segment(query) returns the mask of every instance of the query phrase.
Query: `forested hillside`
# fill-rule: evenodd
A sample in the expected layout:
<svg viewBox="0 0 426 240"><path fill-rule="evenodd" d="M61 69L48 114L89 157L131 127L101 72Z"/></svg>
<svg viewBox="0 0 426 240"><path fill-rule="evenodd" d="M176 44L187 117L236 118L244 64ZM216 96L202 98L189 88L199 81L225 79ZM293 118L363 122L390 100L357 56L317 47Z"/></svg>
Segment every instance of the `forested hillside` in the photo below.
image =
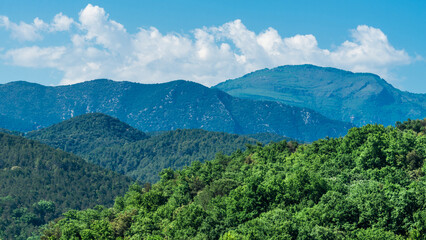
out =
<svg viewBox="0 0 426 240"><path fill-rule="evenodd" d="M407 121L400 123L402 122L397 122L396 125L397 128L401 130L411 130L417 133L419 133L426 134L426 118L422 120L414 120L408 119Z"/></svg>
<svg viewBox="0 0 426 240"><path fill-rule="evenodd" d="M85 155L100 147L106 147L114 145L119 145L149 138L149 136L142 132L117 119L101 113L91 113L87 114L84 114L40 130L27 133L25 137L40 141L55 148L59 148L65 151L80 155Z"/></svg>
<svg viewBox="0 0 426 240"><path fill-rule="evenodd" d="M0 133L0 239L25 239L32 235L37 235L37 229L42 225L60 216L64 212L70 209L83 209L96 206L97 204L112 205L115 197L124 194L133 180L89 163L73 155L50 147L40 143L17 136Z"/></svg>
<svg viewBox="0 0 426 240"><path fill-rule="evenodd" d="M245 149L247 144L257 144L257 140L233 134L221 133L195 129L193 130L181 130L171 131L143 140L121 146L117 145L110 147L99 147L86 156L89 161L134 178L142 182L148 182L153 183L158 181L160 171L165 168L180 169L196 161L202 162L213 159L217 153L229 154L239 149Z"/></svg>
<svg viewBox="0 0 426 240"><path fill-rule="evenodd" d="M191 162L198 161L202 162L213 159L216 153L230 154L239 149L245 149L246 144L267 143L284 139L285 138L269 133L251 135L251 137L225 133L211 132L203 130L191 129L168 131L149 136L139 130L135 129L113 117L97 113L78 116L47 128L28 133L27 137L38 140L53 147L74 153L93 163L132 177L143 182L155 182L159 180L159 172L165 168L178 169L191 164Z"/></svg>
<svg viewBox="0 0 426 240"><path fill-rule="evenodd" d="M422 239L426 234L426 182L424 161L426 156L426 137L423 133L411 130L413 124L404 123L405 128L384 127L380 125L371 125L351 129L345 137L323 139L304 145L285 141L265 146L251 146L245 151L236 151L231 156L219 155L213 160L203 163L195 162L190 167L176 171L168 169L162 171L160 183L143 187L134 184L124 197L118 197L113 208L100 207L83 211L71 211L65 214L64 218L50 225L42 239L120 239L263 239Z"/></svg>
<svg viewBox="0 0 426 240"><path fill-rule="evenodd" d="M99 112L115 117L144 132L159 131L166 131L180 129L200 129L238 134L252 134L268 132L304 141L313 141L327 136L336 137L345 135L352 124L329 119L318 113L309 109L290 106L281 103L265 101L257 101L235 98L217 89L211 89L196 83L182 80L159 84L143 84L127 82L116 82L104 79L100 79L67 86L48 87L26 82L13 82L0 85L0 128L26 132L46 127L85 113Z"/></svg>
<svg viewBox="0 0 426 240"><path fill-rule="evenodd" d="M294 106L310 108L329 118L353 123L358 126L362 126L366 124L376 124L391 125L398 121L404 121L408 118L414 119L426 117L426 94L415 94L397 89L378 76L370 73L355 73L334 68L309 65L288 65L270 69L259 70L236 79L232 79L214 86L234 96L248 99L277 101Z"/></svg>
<svg viewBox="0 0 426 240"><path fill-rule="evenodd" d="M0 128L0 133L4 133L12 135L23 136L26 134L17 131L13 131L8 129Z"/></svg>

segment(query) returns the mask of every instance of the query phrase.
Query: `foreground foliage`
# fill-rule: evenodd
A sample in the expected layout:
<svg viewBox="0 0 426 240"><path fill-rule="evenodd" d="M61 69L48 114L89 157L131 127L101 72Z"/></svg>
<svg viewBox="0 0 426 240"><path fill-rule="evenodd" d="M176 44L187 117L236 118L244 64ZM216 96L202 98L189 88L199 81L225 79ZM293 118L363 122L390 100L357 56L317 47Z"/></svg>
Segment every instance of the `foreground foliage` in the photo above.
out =
<svg viewBox="0 0 426 240"><path fill-rule="evenodd" d="M117 195L122 195L131 183L131 179L86 162L82 159L68 153L54 149L43 144L17 136L0 133L0 239L25 239L32 235L37 235L37 228L58 217L70 209L85 209L99 204L112 205Z"/></svg>
<svg viewBox="0 0 426 240"><path fill-rule="evenodd" d="M402 123L400 122L396 122L396 127L401 130L411 130L417 133L421 133L426 134L426 118L422 120L417 119L415 120L408 119L407 121L406 121Z"/></svg>
<svg viewBox="0 0 426 240"><path fill-rule="evenodd" d="M426 135L412 131L408 126L403 132L396 128L377 125L368 125L361 128L352 128L345 137L336 139L331 138L320 140L306 146L284 141L266 146L251 146L245 152L237 151L230 156L218 155L214 160L203 163L195 162L190 167L176 171L168 169L162 171L160 183L143 186L133 185L124 197L117 197L113 209L100 206L82 211L73 210L66 213L62 219L53 223L45 230L43 239L241 239L419 239L426 234L426 189L424 160L426 155Z"/></svg>

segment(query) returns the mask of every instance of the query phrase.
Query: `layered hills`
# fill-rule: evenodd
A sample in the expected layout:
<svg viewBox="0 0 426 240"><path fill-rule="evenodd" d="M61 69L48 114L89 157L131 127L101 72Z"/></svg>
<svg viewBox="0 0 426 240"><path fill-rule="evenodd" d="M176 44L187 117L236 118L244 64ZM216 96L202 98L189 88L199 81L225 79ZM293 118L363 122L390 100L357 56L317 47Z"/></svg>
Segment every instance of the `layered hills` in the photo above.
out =
<svg viewBox="0 0 426 240"><path fill-rule="evenodd" d="M166 168L179 169L196 161L202 162L213 159L217 153L230 154L239 149L245 149L247 144L254 145L258 142L268 143L272 141L279 141L285 138L272 134L259 134L247 136L217 132L213 132L197 129L181 129L159 133L151 136L144 133L113 117L98 112L81 115L43 129L30 132L25 137L37 140L56 148L71 152L82 157L88 161L126 175L130 176L143 182L155 182L159 180L159 174L162 169Z"/></svg>
<svg viewBox="0 0 426 240"><path fill-rule="evenodd" d="M128 177L123 176L89 163L79 157L50 147L41 143L18 136L0 133L0 239L27 239L30 235L35 234L38 227L56 218L69 209L83 209L95 206L99 204L106 205L112 205L114 198L124 194L134 180Z"/></svg>
<svg viewBox="0 0 426 240"><path fill-rule="evenodd" d="M417 94L400 91L376 75L368 73L354 73L333 68L327 68L310 65L298 65L294 66L283 66L271 69L263 69L246 75L240 78L234 79L218 84L215 88L220 89L236 97L248 99L277 101L294 106L310 108L329 118L353 123L359 126L371 123L377 123L387 125L391 125L398 121L404 121L409 118L414 119L426 117L426 94Z"/></svg>
<svg viewBox="0 0 426 240"><path fill-rule="evenodd" d="M426 153L426 120L411 120L386 127L377 124L354 128L344 120L360 125L373 122L393 125L392 120L424 117L425 95L401 92L373 74L356 74L336 69L304 65L261 70L211 88L187 81L176 81L163 84L143 84L97 80L68 86L50 87L24 82L16 82L0 85L0 219L0 239L25 239L43 229L42 239L307 239L421 239L426 235L425 165ZM281 140L283 135L314 142L300 145L296 142L284 141L263 146L255 143ZM153 184L129 185L135 179ZM119 176L118 172L132 177Z"/></svg>
<svg viewBox="0 0 426 240"><path fill-rule="evenodd" d="M240 134L252 134L268 132L309 142L325 136L335 137L344 135L353 125L335 120L331 120L309 109L291 106L281 103L270 101L257 101L233 97L217 89L211 89L195 83L181 80L162 84L142 84L126 82L116 82L109 80L95 80L78 84L66 86L51 87L25 82L16 82L0 85L0 127L13 130L28 131L46 127L78 115L93 112L101 112L115 117L144 132L172 130L177 129L199 129Z"/></svg>
<svg viewBox="0 0 426 240"><path fill-rule="evenodd" d="M425 180L426 137L423 133L426 121L411 121L407 123L399 123L397 128L378 125L367 125L360 128L353 128L343 138L329 138L298 146L285 141L265 146L252 146L244 152L238 151L229 156L219 155L213 160L203 163L196 162L190 167L178 171L164 170L161 174L161 181L151 186L141 187L133 186L124 197L117 198L113 208L99 208L67 213L64 218L49 226L44 233L43 239L218 239L226 240L237 239L385 239L389 240L422 239L426 236L426 187Z"/></svg>

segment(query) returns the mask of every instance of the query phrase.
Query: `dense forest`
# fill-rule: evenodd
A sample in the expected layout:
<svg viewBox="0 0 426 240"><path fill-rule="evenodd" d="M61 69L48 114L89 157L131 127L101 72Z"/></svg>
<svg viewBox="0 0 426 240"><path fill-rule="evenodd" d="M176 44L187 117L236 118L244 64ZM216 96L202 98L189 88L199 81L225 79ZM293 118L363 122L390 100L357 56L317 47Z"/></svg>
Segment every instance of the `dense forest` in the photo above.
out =
<svg viewBox="0 0 426 240"><path fill-rule="evenodd" d="M396 128L370 124L360 128L352 128L345 137L321 139L310 144L283 141L265 146L251 145L244 151L236 151L229 156L219 154L213 160L203 163L195 162L189 167L179 170L166 169L161 172L161 181L152 185L132 185L124 197L117 197L112 208L101 206L81 211L71 210L61 219L51 223L44 231L42 239L263 239L422 239L426 234L426 187L425 178L426 137L422 129L416 127L426 120L398 123Z"/></svg>
<svg viewBox="0 0 426 240"><path fill-rule="evenodd" d="M47 128L28 133L27 137L75 154L82 157L90 162L129 176L140 181L153 183L159 180L159 174L162 169L167 168L178 169L189 165L194 161L202 162L213 159L216 153L230 154L239 149L245 149L246 144L255 144L259 141L263 143L268 143L272 141L279 141L286 138L272 133L255 134L247 136L193 129L187 129L162 132L148 135L115 118L99 113L92 113L75 117Z"/></svg>
<svg viewBox="0 0 426 240"><path fill-rule="evenodd" d="M417 133L419 133L426 134L426 118L422 120L413 120L409 119L406 121L402 123L398 121L397 123L396 121L396 127L401 130L411 130Z"/></svg>
<svg viewBox="0 0 426 240"><path fill-rule="evenodd" d="M116 197L124 194L133 180L89 163L76 156L50 147L41 143L23 138L23 137L0 133L0 239L25 239L32 235L37 235L37 228L60 216L65 212L71 209L85 209L100 204L112 206Z"/></svg>
<svg viewBox="0 0 426 240"><path fill-rule="evenodd" d="M169 131L160 135L154 136L148 139L127 144L123 146L117 145L110 147L99 147L86 156L89 161L115 171L132 177L142 182L148 182L153 183L158 181L160 171L165 168L179 169L190 165L193 161L198 161L202 162L213 159L217 153L229 154L239 149L244 149L247 144L256 144L257 140L233 134L221 133L195 129L191 130L181 130Z"/></svg>
<svg viewBox="0 0 426 240"><path fill-rule="evenodd" d="M12 135L22 136L26 135L24 133L16 131L13 131L8 129L0 128L0 133L4 133Z"/></svg>
<svg viewBox="0 0 426 240"><path fill-rule="evenodd" d="M91 113L87 114L84 114L40 130L27 133L25 137L40 141L50 146L64 150L71 153L83 155L88 153L101 146L124 145L124 144L148 138L149 136L142 132L117 119L101 113Z"/></svg>

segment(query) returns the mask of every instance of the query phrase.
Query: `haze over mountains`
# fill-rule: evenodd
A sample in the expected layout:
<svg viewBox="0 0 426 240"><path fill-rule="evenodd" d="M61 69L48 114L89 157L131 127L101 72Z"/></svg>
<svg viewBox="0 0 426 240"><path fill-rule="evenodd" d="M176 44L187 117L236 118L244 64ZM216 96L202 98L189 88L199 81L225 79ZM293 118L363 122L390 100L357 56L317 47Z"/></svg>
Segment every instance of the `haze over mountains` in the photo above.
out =
<svg viewBox="0 0 426 240"><path fill-rule="evenodd" d="M398 90L376 75L368 73L354 73L333 68L326 68L309 65L298 65L294 66L283 66L271 69L265 69L250 73L240 78L229 80L214 86L234 96L247 99L278 101L289 105L310 108L329 118L353 123L359 126L371 123L377 123L387 125L393 125L397 121L403 121L409 118L414 119L426 117L426 94L415 94Z"/></svg>
<svg viewBox="0 0 426 240"><path fill-rule="evenodd" d="M257 101L246 99L235 98L217 89L211 89L195 83L186 81L175 81L163 84L142 84L127 82L116 82L109 80L95 80L78 84L66 86L51 87L25 82L16 82L0 85L0 127L13 130L28 131L48 126L81 114L92 112L101 112L115 117L145 132L178 129L178 128L197 129L242 134L252 134L269 132L305 141L312 141L326 136L337 137L345 134L352 124L329 119L309 109L291 106L276 102L268 101Z"/></svg>

